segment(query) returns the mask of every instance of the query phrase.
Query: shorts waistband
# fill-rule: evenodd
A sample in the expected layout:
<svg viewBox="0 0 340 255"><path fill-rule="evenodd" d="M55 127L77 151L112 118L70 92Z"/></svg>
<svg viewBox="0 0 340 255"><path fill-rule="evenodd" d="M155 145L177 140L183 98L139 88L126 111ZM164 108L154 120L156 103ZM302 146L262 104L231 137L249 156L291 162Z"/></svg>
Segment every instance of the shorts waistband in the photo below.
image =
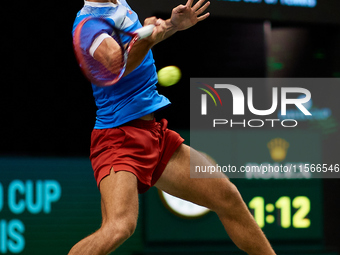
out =
<svg viewBox="0 0 340 255"><path fill-rule="evenodd" d="M154 128L157 124L156 119L155 121L155 117L153 120L148 120L136 119L126 123L121 126L132 126L138 128L146 129L150 129Z"/></svg>

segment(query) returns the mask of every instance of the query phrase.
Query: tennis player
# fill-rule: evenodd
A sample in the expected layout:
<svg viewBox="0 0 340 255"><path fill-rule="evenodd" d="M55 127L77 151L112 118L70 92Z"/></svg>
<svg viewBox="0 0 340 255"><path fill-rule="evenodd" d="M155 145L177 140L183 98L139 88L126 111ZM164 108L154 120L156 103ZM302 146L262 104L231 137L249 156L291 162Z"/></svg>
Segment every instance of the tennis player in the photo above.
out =
<svg viewBox="0 0 340 255"><path fill-rule="evenodd" d="M200 0L194 4L192 0L188 0L185 5L180 5L172 10L171 17L166 21L152 16L144 21L144 25L154 24L155 27L151 36L136 42L130 53L124 77L115 85L108 87L99 87L92 83L94 99L98 108L96 122L91 137L91 152L90 157L96 181L101 194L102 225L100 229L74 245L69 254L87 255L107 254L113 251L133 234L137 223L138 209L138 193L145 193L152 185L175 196L209 208L217 213L229 236L238 247L249 254L269 255L275 254L263 233L248 210L237 189L221 172L214 178L190 178L190 164L204 166L212 165L203 155L182 143L183 139L175 132L167 128L167 121L163 119L157 122L154 117L154 112L168 106L170 102L166 97L159 95L156 89L157 76L151 49L155 45L178 31L187 29L208 17L209 13L205 12L210 3ZM86 0L84 7L79 11L75 20L73 32L79 22L89 16L100 16L112 20L119 29L134 31L142 26L136 14L124 0ZM108 67L117 48L114 40L99 27L97 31L88 33L88 42L85 51L104 65Z"/></svg>

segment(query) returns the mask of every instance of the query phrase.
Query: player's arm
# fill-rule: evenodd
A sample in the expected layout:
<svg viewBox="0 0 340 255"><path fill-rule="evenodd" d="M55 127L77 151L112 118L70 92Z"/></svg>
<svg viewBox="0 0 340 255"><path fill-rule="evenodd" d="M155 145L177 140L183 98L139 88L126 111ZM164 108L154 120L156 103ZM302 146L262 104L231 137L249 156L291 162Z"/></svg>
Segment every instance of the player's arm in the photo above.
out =
<svg viewBox="0 0 340 255"><path fill-rule="evenodd" d="M127 75L140 65L146 55L153 46L164 39L165 34L167 30L163 20L158 19L155 17L149 17L144 22L144 26L151 25L156 25L151 36L147 37L136 42L129 53L124 74L123 76ZM118 44L112 37L103 35L104 39L99 37L94 41L93 46L96 49L92 51L92 56L98 61L102 64L110 71L112 66L115 66L116 61L117 62L121 60L116 58L121 56L121 48Z"/></svg>
<svg viewBox="0 0 340 255"><path fill-rule="evenodd" d="M172 10L171 17L165 21L160 19L159 19L154 23L150 23L155 25L154 31L150 38L152 39L154 45L164 40L172 35L178 31L185 30L195 25L197 22L202 21L209 17L210 13L204 13L210 4L210 2L205 0L199 0L193 7L192 5L194 0L188 0L186 5L180 5L176 7Z"/></svg>
<svg viewBox="0 0 340 255"><path fill-rule="evenodd" d="M121 59L116 59L121 56L121 48L117 42L110 36L109 35L104 33L96 38L92 45L90 49L90 53L93 57L95 59L105 66L109 71L114 72L114 70L110 70L117 65L114 63L121 63Z"/></svg>
<svg viewBox="0 0 340 255"><path fill-rule="evenodd" d="M154 31L151 36L147 37L136 42L129 53L124 74L123 76L127 75L135 69L142 62L146 55L152 47L154 45L163 37L164 31L158 27L160 27L160 23L156 17L149 17L144 22L144 26L151 25L155 25ZM98 39L100 43L94 43L95 50L93 53L93 57L102 64L109 70L113 67L116 62L121 60L116 58L121 55L121 49L117 42L113 38L109 36L105 36L105 39L102 40Z"/></svg>
<svg viewBox="0 0 340 255"><path fill-rule="evenodd" d="M113 66L116 66L115 63L122 60L116 58L121 56L121 48L115 40L111 37L106 37L100 44L93 53L93 57L102 64L110 71ZM142 62L146 55L153 45L152 41L146 39L142 39L137 41L132 48L127 60L126 68L123 76L125 76L135 69Z"/></svg>
<svg viewBox="0 0 340 255"><path fill-rule="evenodd" d="M166 20L157 19L154 17L149 18L144 21L144 26L152 24L155 25L152 35L136 43L130 52L125 73L125 75L134 70L141 62L144 58L147 53L153 46L169 37L178 31L184 30L189 28L193 26L198 22L204 20L211 14L207 13L203 14L210 4L209 0L203 5L206 0L200 0L192 7L193 0L188 0L186 5L180 5L173 9L172 13L170 18Z"/></svg>
<svg viewBox="0 0 340 255"><path fill-rule="evenodd" d="M169 37L178 31L184 30L189 28L196 24L196 23L205 19L209 16L209 13L202 14L210 4L209 0L203 5L206 0L200 0L192 7L193 0L188 0L186 5L180 5L173 9L171 16L168 20L163 20L153 17L147 18L144 22L144 26L152 24L155 25L153 32L150 36L136 42L132 48L127 61L126 69L124 75L125 76L134 70L143 60L148 52L153 46ZM115 56L119 55L120 48L113 38L107 37L102 41L93 54L93 57L104 65L109 71L115 60L116 62Z"/></svg>
<svg viewBox="0 0 340 255"><path fill-rule="evenodd" d="M195 25L197 22L202 21L209 17L210 13L204 13L207 8L209 7L210 3L208 0L205 4L205 0L200 0L193 6L193 0L188 0L186 5L180 5L173 9L171 15L170 19L165 21L166 32L164 38L165 39L178 31L185 30Z"/></svg>

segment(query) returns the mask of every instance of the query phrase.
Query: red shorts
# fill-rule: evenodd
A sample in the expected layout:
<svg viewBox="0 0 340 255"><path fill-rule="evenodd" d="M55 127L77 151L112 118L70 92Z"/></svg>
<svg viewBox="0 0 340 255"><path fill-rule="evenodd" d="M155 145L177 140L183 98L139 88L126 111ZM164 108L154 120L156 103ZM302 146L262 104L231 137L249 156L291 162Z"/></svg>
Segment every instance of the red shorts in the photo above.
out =
<svg viewBox="0 0 340 255"><path fill-rule="evenodd" d="M153 186L160 177L172 155L179 146L183 143L184 139L177 133L171 130L167 129L167 120L163 119L160 122L137 119L127 123L119 127L108 129L93 129L91 137L91 145L90 158L94 173L95 178L99 187L100 181L109 174L112 167L115 172L122 171L127 171L133 173L138 178L138 192L143 193Z"/></svg>

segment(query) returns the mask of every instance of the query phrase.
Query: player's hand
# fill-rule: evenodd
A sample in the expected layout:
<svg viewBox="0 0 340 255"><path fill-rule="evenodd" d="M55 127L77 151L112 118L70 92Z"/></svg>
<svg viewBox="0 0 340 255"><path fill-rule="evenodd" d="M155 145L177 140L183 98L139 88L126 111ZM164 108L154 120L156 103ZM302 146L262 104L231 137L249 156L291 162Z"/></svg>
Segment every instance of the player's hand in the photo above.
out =
<svg viewBox="0 0 340 255"><path fill-rule="evenodd" d="M209 12L204 14L203 14L210 4L209 0L208 2L206 2L203 6L203 3L207 0L199 0L193 7L192 5L194 0L188 0L186 4L187 5L180 5L176 7L172 10L171 19L170 17L171 22L175 27L178 31L187 29L191 27L196 24L196 23L205 19L210 15Z"/></svg>
<svg viewBox="0 0 340 255"><path fill-rule="evenodd" d="M168 31L168 27L165 21L161 19L159 19L155 17L151 17L144 20L144 26L151 25L149 24L155 25L152 35L142 40L146 40L152 43L152 45L154 45L161 41L165 39L166 33Z"/></svg>

